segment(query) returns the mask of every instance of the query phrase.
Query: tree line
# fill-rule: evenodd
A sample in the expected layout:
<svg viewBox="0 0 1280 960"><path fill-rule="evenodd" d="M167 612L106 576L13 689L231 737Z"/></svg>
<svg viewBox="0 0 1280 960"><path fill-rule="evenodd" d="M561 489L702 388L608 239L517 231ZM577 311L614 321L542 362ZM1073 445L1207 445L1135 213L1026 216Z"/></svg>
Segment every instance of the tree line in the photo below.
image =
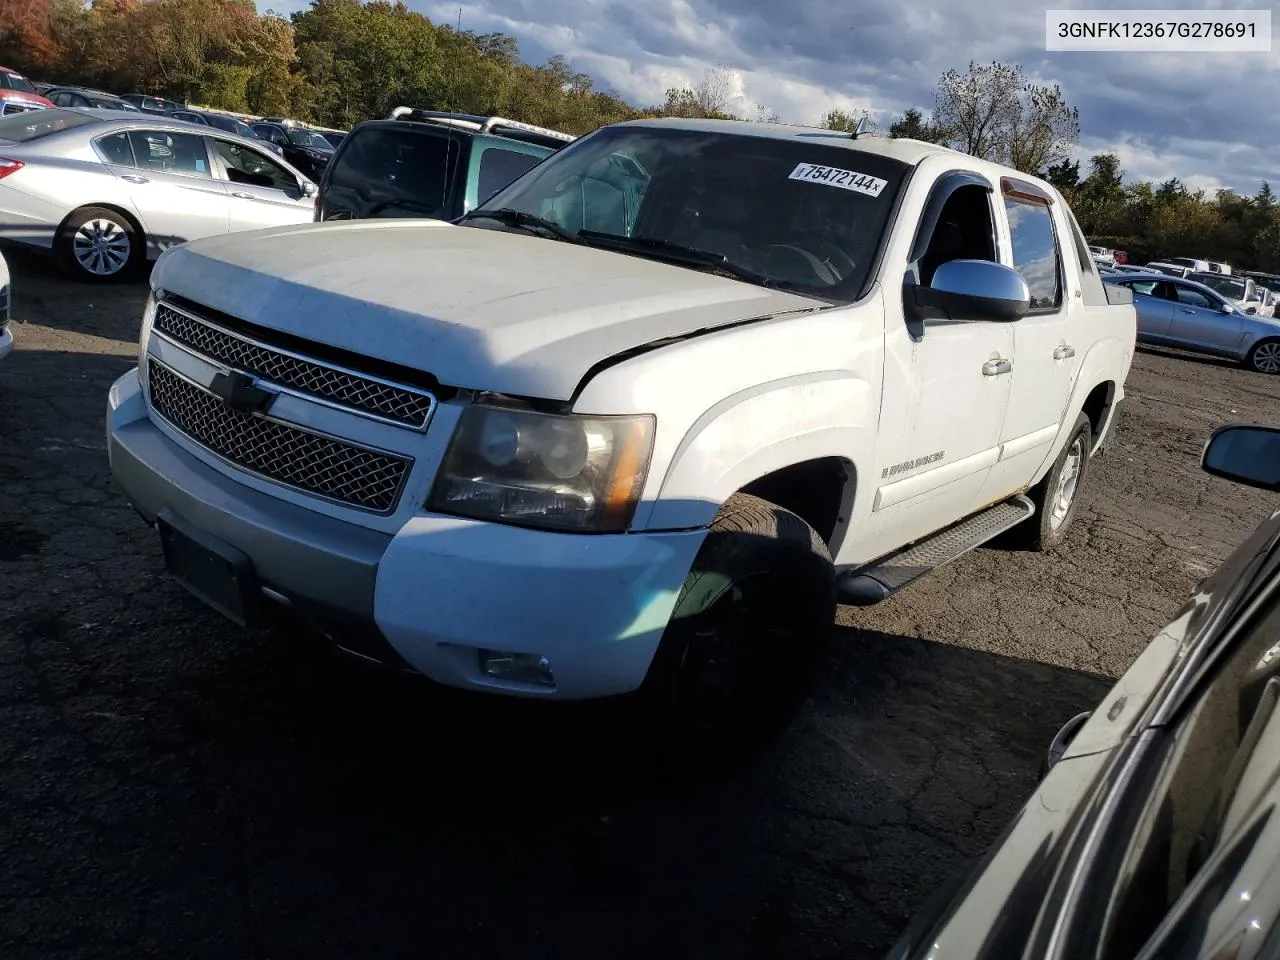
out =
<svg viewBox="0 0 1280 960"><path fill-rule="evenodd" d="M541 66L525 63L515 37L499 33L478 33L435 22L395 0L313 0L311 7L288 18L258 12L253 0L91 0L5 0L0 6L0 62L44 81L84 84L122 93L139 92L255 115L284 115L343 129L401 105L514 118L582 135L604 124L640 117L672 116L781 121L770 107L757 107L746 117L736 110L736 75L729 67L715 66L694 87L669 89L662 104L636 105L605 89L557 55ZM889 124L886 135L934 142L1045 177L1065 192L1091 241L1126 250L1134 263L1167 256L1194 255L1280 273L1280 208L1265 182L1254 196L1188 190L1175 179L1161 184L1125 181L1117 155L1095 155L1083 176L1075 159L1081 119L1058 85L1033 83L1018 65L970 63L965 71L948 70L939 79L930 111L912 107ZM833 130L876 130L867 112L832 109L820 118L800 118Z"/></svg>

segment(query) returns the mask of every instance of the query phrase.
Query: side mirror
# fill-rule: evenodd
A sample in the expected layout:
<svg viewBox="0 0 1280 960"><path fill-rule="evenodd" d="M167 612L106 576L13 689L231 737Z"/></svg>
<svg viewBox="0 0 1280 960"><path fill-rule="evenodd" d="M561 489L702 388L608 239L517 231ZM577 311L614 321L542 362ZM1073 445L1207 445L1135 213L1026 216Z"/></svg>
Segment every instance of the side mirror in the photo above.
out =
<svg viewBox="0 0 1280 960"><path fill-rule="evenodd" d="M318 192L318 187L314 182L307 180L299 180L299 186L301 194L304 198L309 197L314 197Z"/></svg>
<svg viewBox="0 0 1280 960"><path fill-rule="evenodd" d="M912 319L919 321L930 319L1011 322L1024 317L1030 309L1030 294L1026 281L1019 272L1005 265L985 260L954 260L942 264L936 269L930 287L908 284L904 287L904 305Z"/></svg>
<svg viewBox="0 0 1280 960"><path fill-rule="evenodd" d="M1220 312L1224 314L1230 314L1236 312L1230 303L1223 303L1220 308Z"/></svg>
<svg viewBox="0 0 1280 960"><path fill-rule="evenodd" d="M1249 486L1273 492L1280 492L1280 428L1257 425L1237 424L1221 427L1213 433L1204 448L1201 461L1202 469L1207 473Z"/></svg>

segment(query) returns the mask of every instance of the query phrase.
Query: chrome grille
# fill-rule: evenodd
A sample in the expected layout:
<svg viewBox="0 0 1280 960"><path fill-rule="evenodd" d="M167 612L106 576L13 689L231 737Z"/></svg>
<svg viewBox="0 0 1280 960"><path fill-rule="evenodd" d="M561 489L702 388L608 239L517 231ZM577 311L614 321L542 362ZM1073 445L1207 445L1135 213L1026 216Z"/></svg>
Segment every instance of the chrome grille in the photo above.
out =
<svg viewBox="0 0 1280 960"><path fill-rule="evenodd" d="M419 429L425 427L434 407L434 398L431 394L313 361L254 341L163 303L157 306L152 328L217 363L253 374L294 391L358 412Z"/></svg>
<svg viewBox="0 0 1280 960"><path fill-rule="evenodd" d="M337 502L379 512L393 511L413 461L368 449L304 430L269 418L241 413L224 404L219 398L152 359L148 363L148 387L153 410L187 437L237 466L265 478Z"/></svg>
<svg viewBox="0 0 1280 960"><path fill-rule="evenodd" d="M48 108L41 104L25 101L19 101L6 99L0 101L0 116L5 116L40 110Z"/></svg>

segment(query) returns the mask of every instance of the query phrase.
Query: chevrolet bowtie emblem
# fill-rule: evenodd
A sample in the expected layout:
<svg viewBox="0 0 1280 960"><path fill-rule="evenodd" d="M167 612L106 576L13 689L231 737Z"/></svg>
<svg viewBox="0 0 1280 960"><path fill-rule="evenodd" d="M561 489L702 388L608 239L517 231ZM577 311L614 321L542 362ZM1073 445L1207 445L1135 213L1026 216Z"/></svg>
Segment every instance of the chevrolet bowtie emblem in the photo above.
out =
<svg viewBox="0 0 1280 960"><path fill-rule="evenodd" d="M244 413L262 413L269 409L278 393L260 387L254 377L238 371L216 373L208 388L230 407Z"/></svg>

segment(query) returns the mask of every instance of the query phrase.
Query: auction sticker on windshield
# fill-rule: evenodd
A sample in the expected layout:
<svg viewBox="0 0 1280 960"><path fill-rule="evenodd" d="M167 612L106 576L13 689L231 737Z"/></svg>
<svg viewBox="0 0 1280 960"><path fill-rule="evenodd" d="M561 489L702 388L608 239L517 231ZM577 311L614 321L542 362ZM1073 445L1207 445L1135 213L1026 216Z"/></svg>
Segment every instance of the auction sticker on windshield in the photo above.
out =
<svg viewBox="0 0 1280 960"><path fill-rule="evenodd" d="M820 183L877 197L887 184L886 180L849 170L807 163L799 163L787 179Z"/></svg>

